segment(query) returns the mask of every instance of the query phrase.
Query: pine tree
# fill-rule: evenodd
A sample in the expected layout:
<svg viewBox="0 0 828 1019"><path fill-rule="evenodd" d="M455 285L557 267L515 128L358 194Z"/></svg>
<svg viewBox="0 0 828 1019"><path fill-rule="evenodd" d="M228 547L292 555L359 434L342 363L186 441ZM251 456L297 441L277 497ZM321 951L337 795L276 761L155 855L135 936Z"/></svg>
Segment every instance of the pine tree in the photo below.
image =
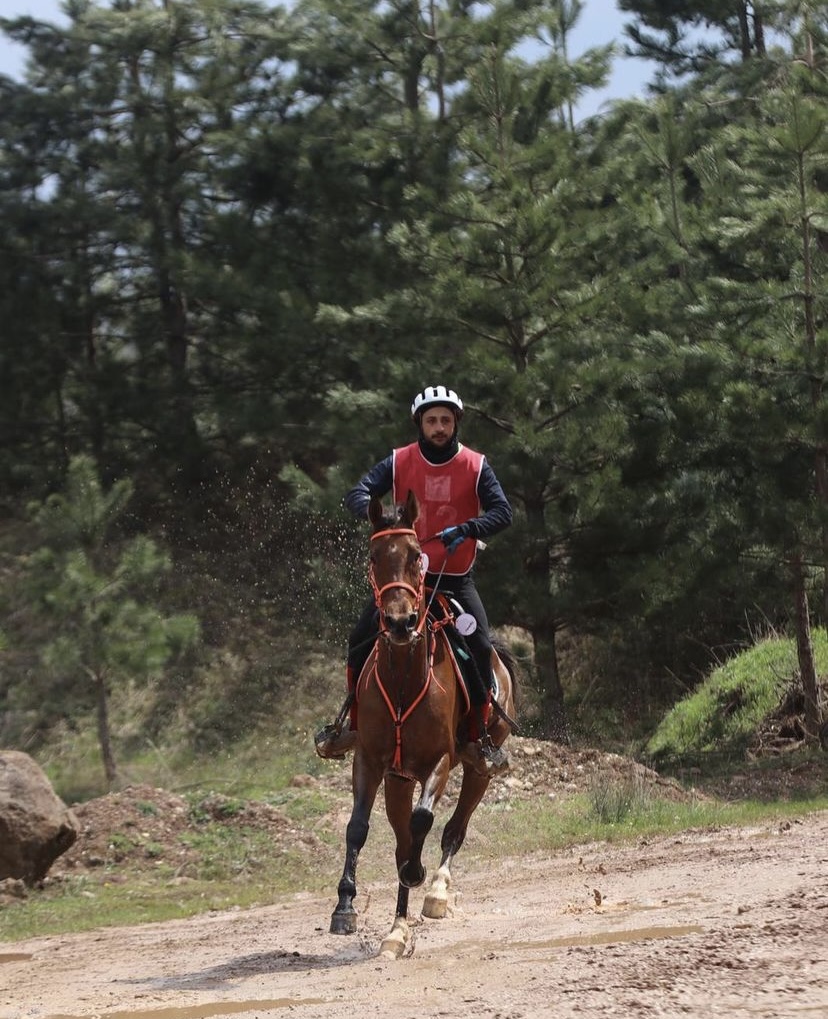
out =
<svg viewBox="0 0 828 1019"><path fill-rule="evenodd" d="M734 51L744 61L766 57L768 48L767 37L785 4L776 0L637 0L619 0L619 9L635 15L636 20L626 26L626 33L635 45L630 49L634 55L660 62L665 69L678 77L706 71L711 67L725 62Z"/></svg>
<svg viewBox="0 0 828 1019"><path fill-rule="evenodd" d="M733 437L739 436L755 467L753 498L740 501L743 521L756 546L790 573L809 731L815 737L820 721L818 687L813 669L806 588L810 566L823 574L819 617L828 619L828 440L826 402L826 277L828 262L822 238L828 223L828 119L824 78L806 65L792 63L783 79L760 98L756 118L723 128L716 142L702 150L696 162L713 210L708 237L732 272L712 278L704 308L711 326L747 372L732 375L723 408Z"/></svg>
<svg viewBox="0 0 828 1019"><path fill-rule="evenodd" d="M82 455L70 461L64 490L33 507L33 520L42 537L42 547L27 561L28 590L45 630L40 658L55 693L68 705L70 714L86 701L85 691L91 688L97 719L97 731L106 780L111 787L117 780L117 768L109 717L110 685L159 675L171 656L196 642L200 629L195 615L163 615L152 597L152 587L171 564L168 555L144 534L119 542L113 534L133 492L132 483L118 480L107 493L101 485L92 459Z"/></svg>
<svg viewBox="0 0 828 1019"><path fill-rule="evenodd" d="M354 314L352 322L383 320L414 337L419 359L412 369L396 371L411 392L423 386L423 370L460 388L469 408L463 431L481 440L519 514L515 526L495 546L509 568L497 568L489 600L493 618L523 626L531 633L542 692L545 732L559 741L569 739L555 636L572 615L569 589L571 541L600 491L611 492L612 459L623 440L623 424L606 396L606 375L597 353L598 334L578 327L578 319L595 294L581 274L590 239L588 176L577 172L576 142L565 117L560 116L573 92L573 75L563 75L560 55L554 54L531 66L492 44L470 73L470 88L456 97L451 112L460 125L451 189L442 195L424 186L410 188L412 208L421 213L396 227L390 236L410 268L408 285Z"/></svg>

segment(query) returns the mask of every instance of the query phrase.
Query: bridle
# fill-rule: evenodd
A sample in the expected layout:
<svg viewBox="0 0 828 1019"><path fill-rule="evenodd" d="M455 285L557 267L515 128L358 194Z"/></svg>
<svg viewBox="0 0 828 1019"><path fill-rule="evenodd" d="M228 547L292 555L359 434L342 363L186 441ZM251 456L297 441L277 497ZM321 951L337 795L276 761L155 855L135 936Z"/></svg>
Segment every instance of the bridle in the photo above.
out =
<svg viewBox="0 0 828 1019"><path fill-rule="evenodd" d="M383 614L381 606L381 600L384 594L390 590L402 590L410 594L413 598L417 607L418 621L414 633L415 640L422 637L427 617L426 609L424 604L425 582L425 575L421 572L417 588L402 580L392 581L381 586L377 585L372 564L369 577L379 615L379 633L388 639L388 629L383 620ZM416 537L414 528L386 528L371 534L371 541L385 536L408 535Z"/></svg>

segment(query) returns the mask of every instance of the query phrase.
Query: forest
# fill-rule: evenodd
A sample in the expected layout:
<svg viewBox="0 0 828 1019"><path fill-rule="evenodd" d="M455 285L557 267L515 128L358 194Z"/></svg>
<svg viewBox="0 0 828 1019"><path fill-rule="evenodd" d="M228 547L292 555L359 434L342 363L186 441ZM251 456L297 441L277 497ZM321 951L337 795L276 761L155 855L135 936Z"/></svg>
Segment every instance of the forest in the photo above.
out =
<svg viewBox="0 0 828 1019"><path fill-rule="evenodd" d="M424 385L448 384L467 405L460 440L486 453L514 509L514 523L481 554L477 577L492 623L522 640L539 704L538 733L565 742L575 701L601 725L638 730L697 683L706 670L769 631L795 635L812 732L821 714L810 631L828 618L828 287L828 3L803 0L618 0L627 20L624 39L571 58L570 34L584 15L583 0L301 0L285 5L246 0L67 0L67 26L0 16L0 30L28 50L25 79L0 78L0 570L0 742L26 747L81 711L96 711L102 734L112 685L165 677L154 709L159 726L181 705L222 690L221 724L230 725L234 689L267 706L293 681L272 662L323 648L336 662L364 591L365 530L342 509L343 495L374 462L414 437L408 406ZM655 63L646 99L617 101L582 119L578 101L605 83L619 51Z"/></svg>

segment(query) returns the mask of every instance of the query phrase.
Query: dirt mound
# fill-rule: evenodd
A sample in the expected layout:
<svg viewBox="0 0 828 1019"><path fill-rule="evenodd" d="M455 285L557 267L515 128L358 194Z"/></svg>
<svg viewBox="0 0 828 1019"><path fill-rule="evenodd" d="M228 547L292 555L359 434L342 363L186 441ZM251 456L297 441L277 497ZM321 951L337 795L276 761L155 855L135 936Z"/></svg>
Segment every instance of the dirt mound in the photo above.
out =
<svg viewBox="0 0 828 1019"><path fill-rule="evenodd" d="M805 694L801 684L797 682L789 687L780 701L778 707L765 718L748 747L748 754L752 759L791 753L803 747L807 740L807 732ZM828 681L822 680L820 684L821 692L820 703L828 702Z"/></svg>
<svg viewBox="0 0 828 1019"><path fill-rule="evenodd" d="M487 801L518 800L534 799L541 795L551 798L564 797L614 785L632 785L656 797L678 801L685 801L698 797L698 792L686 789L674 779L665 777L629 758L592 749L577 749L542 740L512 736L506 745L510 754L511 764L509 771L493 779L487 797ZM345 761L326 762L326 772L318 781L327 787L350 793L351 785L350 755ZM458 767L452 774L445 795L449 802L458 794L463 772Z"/></svg>
<svg viewBox="0 0 828 1019"><path fill-rule="evenodd" d="M698 796L697 792L687 790L673 779L667 778L629 758L592 749L574 749L546 741L513 737L508 743L511 759L510 771L493 782L496 796L501 797L506 793L510 796L521 799L533 798L540 794L552 797L594 792L614 786L620 786L637 789L654 797L676 801L686 801Z"/></svg>
<svg viewBox="0 0 828 1019"><path fill-rule="evenodd" d="M314 851L322 845L313 835L298 830L292 821L270 804L231 798L214 793L192 801L168 791L148 785L137 785L73 806L81 828L76 844L54 863L50 875L57 876L82 868L92 869L127 863L134 869L154 869L161 862L175 866L180 874L184 874L201 860L202 854L198 839L209 824L228 825L254 832L266 832L271 845Z"/></svg>
<svg viewBox="0 0 828 1019"><path fill-rule="evenodd" d="M316 832L305 829L268 802L244 800L215 793L190 798L148 785L136 785L72 807L82 827L76 844L51 867L50 878L59 878L80 870L111 872L113 863L137 872L170 866L178 876L193 876L210 852L209 834L226 825L250 834L251 844L257 833L266 835L270 851L300 852L312 857L325 849ZM726 776L702 778L698 769L686 768L682 784L626 757L593 749L580 749L529 738L511 737L508 743L512 766L506 774L493 779L485 801L490 804L532 800L542 797L557 801L579 794L590 794L598 801L615 793L636 797L682 802L712 797L727 800L735 798L780 799L814 795L828 782L828 755L795 761L788 754L757 764L746 760L744 769L729 769ZM323 763L320 775L297 774L292 781L293 788L326 791L334 800L332 816L337 815L337 825L351 804L351 758ZM450 811L459 792L462 769L453 771L440 811Z"/></svg>
<svg viewBox="0 0 828 1019"><path fill-rule="evenodd" d="M72 807L82 827L76 844L53 865L51 876L126 864L137 870L151 870L163 864L174 867L180 875L190 874L203 855L199 837L212 825L231 825L238 829L267 833L269 845L312 853L322 846L315 834L303 830L278 809L265 802L236 799L214 793L200 798L189 798L149 785L136 785ZM494 802L529 799L543 796L553 799L620 785L631 786L661 798L681 801L696 795L632 760L595 750L577 750L538 740L513 738L509 742L512 765L508 773L493 780L487 799ZM297 788L323 788L334 794L346 808L350 802L351 773L350 760L327 764L322 776L296 775L292 785ZM445 795L446 808L458 795L462 771L456 768Z"/></svg>

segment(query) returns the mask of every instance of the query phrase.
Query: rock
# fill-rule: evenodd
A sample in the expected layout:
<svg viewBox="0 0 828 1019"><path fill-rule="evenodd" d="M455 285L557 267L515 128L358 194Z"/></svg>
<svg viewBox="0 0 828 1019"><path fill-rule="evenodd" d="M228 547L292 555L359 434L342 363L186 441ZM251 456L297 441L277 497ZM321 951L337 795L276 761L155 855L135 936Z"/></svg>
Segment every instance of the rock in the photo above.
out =
<svg viewBox="0 0 828 1019"><path fill-rule="evenodd" d="M293 776L290 782L291 787L296 788L312 788L318 786L318 780L314 777L308 774L300 773Z"/></svg>
<svg viewBox="0 0 828 1019"><path fill-rule="evenodd" d="M24 882L18 879L7 878L7 879L0 881L0 905L7 905L13 902L26 899L29 895Z"/></svg>
<svg viewBox="0 0 828 1019"><path fill-rule="evenodd" d="M74 844L78 836L79 826L76 817L55 793L46 775L29 755L16 751L0 751L0 881L9 878L22 880L26 885L32 885L42 880L55 860Z"/></svg>

